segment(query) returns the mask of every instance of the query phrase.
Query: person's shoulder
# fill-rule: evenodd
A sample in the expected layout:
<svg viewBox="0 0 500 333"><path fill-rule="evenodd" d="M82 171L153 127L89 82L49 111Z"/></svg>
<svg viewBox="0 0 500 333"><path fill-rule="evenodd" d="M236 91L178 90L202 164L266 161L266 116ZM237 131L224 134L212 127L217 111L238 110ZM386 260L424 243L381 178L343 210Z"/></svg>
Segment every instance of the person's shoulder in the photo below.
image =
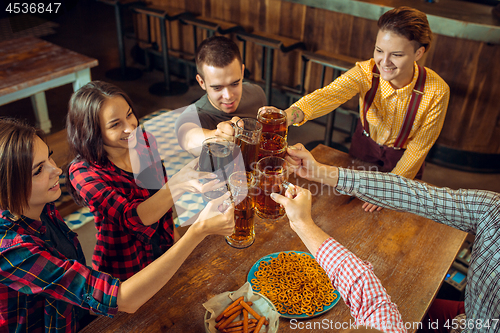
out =
<svg viewBox="0 0 500 333"><path fill-rule="evenodd" d="M375 66L375 62L373 58L371 58L371 59L363 61L358 61L353 69L357 70L362 73L367 75L372 73L373 71L373 67Z"/></svg>
<svg viewBox="0 0 500 333"><path fill-rule="evenodd" d="M431 85L436 89L440 90L449 91L450 90L448 84L433 70L427 67L424 67L426 72L426 85Z"/></svg>
<svg viewBox="0 0 500 333"><path fill-rule="evenodd" d="M260 85L245 81L242 84L243 90L243 94L256 95L261 95L265 97L265 93L261 86L258 86Z"/></svg>

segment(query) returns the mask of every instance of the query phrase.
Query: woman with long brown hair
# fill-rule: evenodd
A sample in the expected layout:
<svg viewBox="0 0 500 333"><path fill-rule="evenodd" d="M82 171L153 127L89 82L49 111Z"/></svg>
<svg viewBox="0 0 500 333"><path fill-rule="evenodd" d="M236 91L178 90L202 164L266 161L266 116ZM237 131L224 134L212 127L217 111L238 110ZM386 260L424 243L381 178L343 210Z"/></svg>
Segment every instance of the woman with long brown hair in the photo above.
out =
<svg viewBox="0 0 500 333"><path fill-rule="evenodd" d="M198 193L210 189L217 181L213 180L204 185L198 180L216 176L210 173L196 171L197 159L195 159L168 180L157 148L156 139L139 125L132 102L125 92L114 85L100 81L93 81L82 87L71 96L67 118L67 130L70 150L76 157L69 166L68 179L71 184L70 191L75 201L88 206L93 214L97 232L97 240L93 257L93 268L107 272L124 280L142 269L170 248L179 237L172 218L172 205L186 191Z"/></svg>
<svg viewBox="0 0 500 333"><path fill-rule="evenodd" d="M33 127L12 119L0 119L0 300L0 331L19 332L76 332L81 324L89 321L89 310L99 315L113 316L119 311L134 312L166 284L197 245L209 234L231 235L234 226L232 206L224 214L218 211L218 205L229 197L229 193L207 205L194 225L187 230L186 235L162 255L140 272L123 282L109 274L85 266L85 259L77 235L67 227L53 203L60 195L59 177L62 172L51 158L52 152Z"/></svg>

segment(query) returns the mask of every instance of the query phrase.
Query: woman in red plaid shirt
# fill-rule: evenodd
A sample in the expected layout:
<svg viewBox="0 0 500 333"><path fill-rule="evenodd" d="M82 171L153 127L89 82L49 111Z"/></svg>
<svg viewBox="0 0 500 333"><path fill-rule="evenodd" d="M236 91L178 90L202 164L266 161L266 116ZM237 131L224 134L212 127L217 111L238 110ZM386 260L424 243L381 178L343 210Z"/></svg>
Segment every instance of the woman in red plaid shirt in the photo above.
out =
<svg viewBox="0 0 500 333"><path fill-rule="evenodd" d="M197 161L195 159L170 179L167 187L167 176L157 149L155 138L140 127L131 101L127 94L114 85L99 81L93 81L82 87L71 97L67 119L67 129L70 148L76 157L69 167L70 192L77 203L88 206L93 214L97 231L97 241L92 260L93 268L109 273L123 280L128 278L145 267L169 249L179 238L172 219L172 205L185 192L202 192L212 187L216 181L202 185L198 179L216 176L210 173L194 171Z"/></svg>
<svg viewBox="0 0 500 333"><path fill-rule="evenodd" d="M61 171L51 157L52 152L32 127L11 119L0 119L0 324L0 332L76 332L81 323L89 320L89 310L100 315L113 316L119 311L134 312L166 284L194 248L209 234L231 235L234 225L232 207L222 214L218 212L218 205L229 197L229 193L207 205L199 217L199 222L192 225L186 233L190 237L183 237L168 251L142 270L140 276L133 276L124 282L108 274L85 266L85 259L77 235L68 228L52 202L60 196L59 178Z"/></svg>

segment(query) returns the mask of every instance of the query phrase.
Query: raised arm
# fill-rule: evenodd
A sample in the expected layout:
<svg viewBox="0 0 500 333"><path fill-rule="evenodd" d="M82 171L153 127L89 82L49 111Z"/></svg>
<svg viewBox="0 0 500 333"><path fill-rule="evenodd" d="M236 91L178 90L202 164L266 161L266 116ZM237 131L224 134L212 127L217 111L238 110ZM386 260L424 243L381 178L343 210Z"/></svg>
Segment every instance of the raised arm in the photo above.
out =
<svg viewBox="0 0 500 333"><path fill-rule="evenodd" d="M392 303L389 296L379 280L374 274L372 265L361 260L318 227L311 218L311 192L296 186L291 190L286 191L286 197L276 194L272 195L273 199L284 206L292 228L302 240L310 252L315 255L316 260L328 275L333 285L340 293L355 320L357 325L372 327L385 332L406 332L399 312L396 305Z"/></svg>

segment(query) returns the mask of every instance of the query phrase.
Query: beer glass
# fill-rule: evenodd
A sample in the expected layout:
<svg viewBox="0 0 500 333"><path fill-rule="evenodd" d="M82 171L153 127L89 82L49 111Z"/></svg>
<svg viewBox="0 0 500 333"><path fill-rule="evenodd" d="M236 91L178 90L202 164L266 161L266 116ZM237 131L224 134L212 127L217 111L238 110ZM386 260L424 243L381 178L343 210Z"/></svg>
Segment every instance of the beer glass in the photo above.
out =
<svg viewBox="0 0 500 333"><path fill-rule="evenodd" d="M202 144L202 148L199 159L199 171L210 172L215 174L222 185L227 182L229 175L234 171L234 160L233 156L234 144L223 138L219 137L211 137L204 140ZM202 194L203 198L208 201L222 196L227 190L227 186L221 185L221 186L211 191Z"/></svg>
<svg viewBox="0 0 500 333"><path fill-rule="evenodd" d="M286 140L288 128L287 123L287 116L285 111L279 109L268 107L264 107L258 114L257 119L263 126L262 132L266 132L275 133L281 136Z"/></svg>
<svg viewBox="0 0 500 333"><path fill-rule="evenodd" d="M285 138L278 134L274 133L267 132L263 132L260 139L260 142L258 158L259 160L265 157L271 156L275 156L279 157L284 158L286 154L287 144Z"/></svg>
<svg viewBox="0 0 500 333"><path fill-rule="evenodd" d="M260 138L262 131L262 124L255 119L249 118L243 118L236 122L235 135L235 144L239 146L242 156L244 164L245 170L248 172L253 172L253 166L258 160L258 154Z"/></svg>
<svg viewBox="0 0 500 333"><path fill-rule="evenodd" d="M291 185L288 181L288 163L281 157L269 156L258 161L256 168L258 191L256 199L256 212L260 218L275 220L285 216L285 211L284 207L273 200L270 196L273 193L277 193L281 195L285 195L286 189Z"/></svg>
<svg viewBox="0 0 500 333"><path fill-rule="evenodd" d="M238 171L231 174L229 178L228 185L232 196L232 200L235 204L234 217L235 221L235 225L233 233L231 236L226 236L227 243L233 247L238 248L246 248L253 244L255 239L254 224L254 218L255 212L254 208L256 191L256 179L252 173L243 171Z"/></svg>

